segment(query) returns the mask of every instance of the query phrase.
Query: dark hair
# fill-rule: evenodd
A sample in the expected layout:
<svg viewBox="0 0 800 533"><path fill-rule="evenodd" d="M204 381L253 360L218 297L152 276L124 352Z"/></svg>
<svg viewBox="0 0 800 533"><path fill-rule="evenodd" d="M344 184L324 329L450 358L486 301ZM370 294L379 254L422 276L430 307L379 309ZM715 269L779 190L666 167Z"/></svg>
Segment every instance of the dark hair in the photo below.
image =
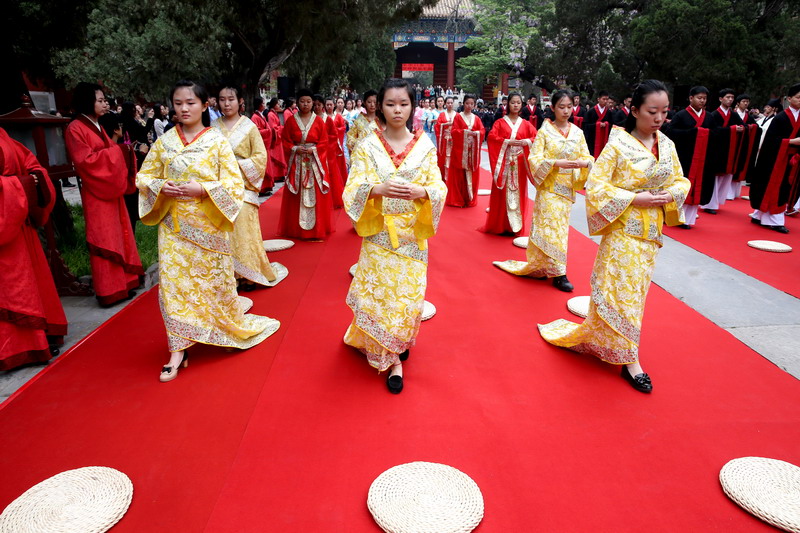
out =
<svg viewBox="0 0 800 533"><path fill-rule="evenodd" d="M102 88L97 84L84 82L80 82L75 88L73 93L72 106L76 113L84 114L90 116L94 116L94 107L96 100L96 91L102 91Z"/></svg>
<svg viewBox="0 0 800 533"><path fill-rule="evenodd" d="M306 88L301 88L301 89L297 91L296 98L296 99L299 103L300 98L305 96L309 97L313 99L314 94L310 89Z"/></svg>
<svg viewBox="0 0 800 533"><path fill-rule="evenodd" d="M645 80L638 84L632 95L631 109L635 108L639 109L642 105L648 95L661 92L668 92L666 86L660 81L650 79L652 80ZM629 134L635 129L636 123L636 118L631 111L627 116L625 124L625 129Z"/></svg>
<svg viewBox="0 0 800 533"><path fill-rule="evenodd" d="M170 102L174 102L174 95L177 90L183 88L187 88L191 89L195 96L200 99L201 103L206 104L209 100L209 93L202 85L190 80L179 80L170 92ZM201 120L204 127L210 127L210 114L207 108L202 114Z"/></svg>
<svg viewBox="0 0 800 533"><path fill-rule="evenodd" d="M454 97L452 96L446 96L445 99L445 104L448 100L450 101L454 101Z"/></svg>
<svg viewBox="0 0 800 533"><path fill-rule="evenodd" d="M364 92L362 103L367 101L366 100L371 96L378 96L378 92L373 89L370 89Z"/></svg>
<svg viewBox="0 0 800 533"><path fill-rule="evenodd" d="M382 104L387 90L394 89L405 89L410 100L411 108L406 125L410 132L413 127L413 119L415 108L415 92L407 80L396 78L388 78L377 93L377 104L376 115L385 125L387 122L382 110ZM367 95L368 91L365 95L365 100Z"/></svg>
<svg viewBox="0 0 800 533"><path fill-rule="evenodd" d="M729 88L725 88L721 90L720 90L718 94L719 98L722 98L728 95L728 94L735 95L735 93L733 89Z"/></svg>
<svg viewBox="0 0 800 533"><path fill-rule="evenodd" d="M533 98L536 98L538 102L538 96L536 94L532 93L529 96L529 100Z"/></svg>
<svg viewBox="0 0 800 533"><path fill-rule="evenodd" d="M295 104L297 99L289 97L286 102L287 103L286 107L288 108Z"/></svg>
<svg viewBox="0 0 800 533"><path fill-rule="evenodd" d="M120 119L116 114L112 113L107 113L99 117L99 123L109 137L113 136L115 130L122 127Z"/></svg>
<svg viewBox="0 0 800 533"><path fill-rule="evenodd" d="M750 96L746 93L745 93L738 95L735 99L735 103L737 104L741 102L743 100L751 100Z"/></svg>
<svg viewBox="0 0 800 533"><path fill-rule="evenodd" d="M477 102L477 98L474 94L468 93L464 95L464 99L462 103L462 104L466 102L468 99L472 99L474 103L476 100Z"/></svg>
<svg viewBox="0 0 800 533"><path fill-rule="evenodd" d="M130 101L126 101L122 103L120 116L123 122L133 120L135 113L135 104Z"/></svg>
<svg viewBox="0 0 800 533"><path fill-rule="evenodd" d="M517 97L519 98L521 103L522 103L522 96L520 93L516 92L512 92L508 94L508 100L509 104L510 102L513 97ZM465 96L465 101L466 99L466 94Z"/></svg>
<svg viewBox="0 0 800 533"><path fill-rule="evenodd" d="M775 112L779 112L783 110L782 104L781 100L777 98L773 98L768 101L766 105L772 107L778 111ZM798 86L798 92L800 92L800 86Z"/></svg>
<svg viewBox="0 0 800 533"><path fill-rule="evenodd" d="M320 94L316 93L312 95L312 101L315 102L319 102L324 104L325 100L325 98Z"/></svg>
<svg viewBox="0 0 800 533"><path fill-rule="evenodd" d="M552 109L556 106L560 100L566 97L570 99L571 103L575 95L568 89L560 89L555 92L551 97L550 104Z"/></svg>
<svg viewBox="0 0 800 533"><path fill-rule="evenodd" d="M153 105L151 109L153 110L154 114L154 120L163 120L164 118L163 114L161 112L161 108L162 104L157 103Z"/></svg>
<svg viewBox="0 0 800 533"><path fill-rule="evenodd" d="M223 84L219 89L217 92L217 97L220 95L223 90L229 90L235 93L237 100L241 97L240 90L236 87L231 84Z"/></svg>
<svg viewBox="0 0 800 533"><path fill-rule="evenodd" d="M605 96L607 97L610 96L608 92L604 90L602 90L598 92L598 99Z"/></svg>
<svg viewBox="0 0 800 533"><path fill-rule="evenodd" d="M787 92L787 96L791 97L797 95L800 91L800 83L799 83L790 87Z"/></svg>
<svg viewBox="0 0 800 533"><path fill-rule="evenodd" d="M254 100L254 104L255 110L258 110L264 102L264 99L260 97L255 97Z"/></svg>
<svg viewBox="0 0 800 533"><path fill-rule="evenodd" d="M336 100L335 98L331 96L328 96L324 98L324 103L328 103L326 102L331 101L334 103L335 106Z"/></svg>
<svg viewBox="0 0 800 533"><path fill-rule="evenodd" d="M689 96L695 96L699 94L704 94L708 95L709 94L709 90L704 86L695 86L690 89Z"/></svg>
<svg viewBox="0 0 800 533"><path fill-rule="evenodd" d="M278 103L279 99L275 97L274 97L269 100L269 101L267 105L268 110L273 110Z"/></svg>

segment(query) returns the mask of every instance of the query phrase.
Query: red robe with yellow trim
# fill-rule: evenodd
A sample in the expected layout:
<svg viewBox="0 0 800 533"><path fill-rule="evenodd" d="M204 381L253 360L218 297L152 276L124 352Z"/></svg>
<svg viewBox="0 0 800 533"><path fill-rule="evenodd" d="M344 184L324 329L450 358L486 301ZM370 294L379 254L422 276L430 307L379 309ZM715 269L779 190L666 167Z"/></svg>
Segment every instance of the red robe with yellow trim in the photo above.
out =
<svg viewBox="0 0 800 533"><path fill-rule="evenodd" d="M298 123L299 114L293 115L285 122L282 137L284 152L287 163L286 189L283 194L278 231L279 235L287 237L311 240L323 239L333 232L332 219L332 203L327 159L328 141L328 131L321 117L313 115L314 119L305 139ZM311 184L313 179L314 205L301 210L301 189L305 183ZM313 145L316 149L316 156L303 157L292 150L302 144ZM313 227L306 229L301 226L300 220L302 211L314 210L314 218Z"/></svg>
<svg viewBox="0 0 800 533"><path fill-rule="evenodd" d="M136 167L134 156L129 146L113 143L102 129L98 130L88 118L81 116L67 125L65 140L68 153L82 182L81 195L86 227L86 236L89 252L93 287L101 305L110 305L127 298L130 291L139 286L139 276L144 274L123 195L134 191Z"/></svg>
<svg viewBox="0 0 800 533"><path fill-rule="evenodd" d="M485 226L481 230L488 233L499 234L510 234L519 235L524 229L528 201L527 194L527 189L530 176L530 169L527 161L530 151L530 146L526 144L517 158L516 163L517 184L519 195L521 216L524 227L515 233L509 222L507 210L507 191L509 186L516 186L511 183L503 183L502 177L509 162L507 156L498 165L498 160L505 140L511 138L511 128L504 118L495 122L487 138L490 166L490 171L493 177L489 207ZM530 120L525 120L520 117L521 122L515 136L515 140L522 141L527 139L532 142L536 138L537 130ZM502 190L497 187L498 178L503 186Z"/></svg>
<svg viewBox="0 0 800 533"><path fill-rule="evenodd" d="M446 200L446 205L460 207L471 207L477 205L477 193L479 186L481 147L485 134L484 127L479 117L473 113L472 127L468 126L461 113L457 113L454 118L451 133L453 141L450 164L449 174L447 182L448 190ZM478 135L470 134L466 132L476 132ZM468 141L471 136L473 141Z"/></svg>
<svg viewBox="0 0 800 533"><path fill-rule="evenodd" d="M30 151L18 142L10 138L4 130L0 128L0 271L2 275L0 286L0 370L4 371L25 364L48 361L52 357L48 344L61 344L63 336L67 333L67 321L35 227L45 223L54 205L55 197L53 186L47 173ZM32 196L27 196L22 182L33 173L38 174L39 183ZM35 198L36 206L29 205Z"/></svg>

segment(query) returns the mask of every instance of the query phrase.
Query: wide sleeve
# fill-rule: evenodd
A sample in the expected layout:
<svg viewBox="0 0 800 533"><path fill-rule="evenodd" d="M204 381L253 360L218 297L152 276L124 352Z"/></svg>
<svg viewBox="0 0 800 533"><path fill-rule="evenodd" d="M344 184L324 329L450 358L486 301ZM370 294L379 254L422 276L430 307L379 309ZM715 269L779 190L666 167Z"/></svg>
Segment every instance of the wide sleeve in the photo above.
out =
<svg viewBox="0 0 800 533"><path fill-rule="evenodd" d="M669 143L672 162L672 172L671 181L664 189L671 193L674 199L673 201L663 206L665 217L665 223L670 226L676 226L685 223L685 219L683 206L692 183L685 177L678 157L676 149L673 143Z"/></svg>
<svg viewBox="0 0 800 533"><path fill-rule="evenodd" d="M431 149L424 158L419 170L420 175L418 180L427 192L427 197L414 200L417 216L414 225L414 234L418 241L422 241L431 237L437 232L447 193L447 188L442 178L438 164L435 150Z"/></svg>
<svg viewBox="0 0 800 533"><path fill-rule="evenodd" d="M161 189L167 180L164 163L165 153L161 137L159 138L150 149L136 177L136 185L139 190L139 213L141 221L146 225L157 225L169 211L176 199L161 194Z"/></svg>
<svg viewBox="0 0 800 533"><path fill-rule="evenodd" d="M454 119L451 129L452 146L451 155L451 168L464 169L462 159L464 149L464 143L466 123L463 120L459 114L457 114Z"/></svg>
<svg viewBox="0 0 800 533"><path fill-rule="evenodd" d="M620 155L616 146L608 144L589 172L586 184L586 204L588 225L591 235L601 235L610 231L612 224L623 215L632 203L635 196L634 192L617 187L613 183L614 175L618 168Z"/></svg>
<svg viewBox="0 0 800 533"><path fill-rule="evenodd" d="M347 133L347 138L346 142L348 151L352 153L355 149L361 135L363 135L362 130L362 122L365 122L362 116L360 115L355 118L353 125Z"/></svg>
<svg viewBox="0 0 800 533"><path fill-rule="evenodd" d="M125 145L113 144L107 147L98 148L89 143L88 135L95 135L84 128L79 121L73 121L66 130L65 141L67 150L84 187L93 195L103 200L111 200L119 198L125 193L128 187L129 163L126 159L126 152L130 149Z"/></svg>
<svg viewBox="0 0 800 533"><path fill-rule="evenodd" d="M31 221L34 226L41 227L46 223L55 204L55 190L52 182L46 169L42 167L35 155L21 143L12 139L11 141L13 146L16 151L23 166L19 171L24 174L36 175L38 178L36 188L36 199L37 201L35 206L28 205Z"/></svg>
<svg viewBox="0 0 800 533"><path fill-rule="evenodd" d="M555 159L547 151L546 135L540 133L534 140L528 158L528 163L530 171L531 180L535 187L540 187L553 169L555 165Z"/></svg>
<svg viewBox="0 0 800 533"><path fill-rule="evenodd" d="M248 135L249 157L236 159L242 174L252 189L259 191L265 174L267 162L267 150L263 140L263 131L255 127L249 129Z"/></svg>
<svg viewBox="0 0 800 533"><path fill-rule="evenodd" d="M0 246L7 244L17 237L28 215L28 203L22 184L16 176L0 176Z"/></svg>
<svg viewBox="0 0 800 533"><path fill-rule="evenodd" d="M377 171L372 167L372 162L363 143L361 142L351 154L351 165L348 179L343 194L344 208L353 223L358 235L364 237L377 234L383 229L384 221L382 210L382 196L369 197L374 186L379 184Z"/></svg>
<svg viewBox="0 0 800 533"><path fill-rule="evenodd" d="M589 151L585 138L582 132L580 132L579 139L577 143L575 160L579 162L586 162L588 166L579 168L574 174L573 190L579 190L585 187L589 174L595 162L594 158Z"/></svg>
<svg viewBox="0 0 800 533"><path fill-rule="evenodd" d="M232 231L234 222L243 204L244 198L244 186L241 179L239 166L233 151L226 139L222 139L215 144L213 149L217 166L217 180L200 182L208 196L200 201L200 207L204 213L215 226L223 231Z"/></svg>

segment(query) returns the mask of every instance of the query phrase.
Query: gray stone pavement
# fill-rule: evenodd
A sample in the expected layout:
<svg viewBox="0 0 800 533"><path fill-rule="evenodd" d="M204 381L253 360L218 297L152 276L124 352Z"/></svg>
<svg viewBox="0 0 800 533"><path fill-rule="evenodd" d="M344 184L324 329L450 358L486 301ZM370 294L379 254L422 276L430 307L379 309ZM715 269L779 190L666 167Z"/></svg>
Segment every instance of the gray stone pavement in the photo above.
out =
<svg viewBox="0 0 800 533"><path fill-rule="evenodd" d="M731 334L782 369L800 380L800 300L738 271L666 236L659 255L653 282ZM69 324L69 333L61 350L62 354L132 301L123 302L109 309L100 309L95 298L64 297L62 301ZM0 402L4 401L46 366L31 366L0 373ZM571 225L583 234L588 235L583 196L579 195L572 212ZM77 187L64 190L67 203L81 203ZM488 156L484 151L482 165L488 171ZM151 277L150 283L158 281Z"/></svg>

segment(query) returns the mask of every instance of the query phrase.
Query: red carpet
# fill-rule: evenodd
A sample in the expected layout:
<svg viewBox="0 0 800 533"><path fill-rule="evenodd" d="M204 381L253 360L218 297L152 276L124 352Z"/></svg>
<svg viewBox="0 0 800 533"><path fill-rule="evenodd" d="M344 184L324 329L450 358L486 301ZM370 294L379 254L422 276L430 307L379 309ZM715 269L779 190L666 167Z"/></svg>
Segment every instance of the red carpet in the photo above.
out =
<svg viewBox="0 0 800 533"><path fill-rule="evenodd" d="M800 383L654 285L650 293L642 341L642 363L654 379L655 391L650 397L632 390L611 366L549 346L536 334L536 323L569 316L564 306L569 297L542 281L512 277L492 266L491 260L525 257L507 238L475 232L489 199L482 196L476 209L446 208L440 234L431 241L428 300L438 306L437 316L425 323L406 367L406 389L400 396L389 395L380 376L340 341L352 315L343 301L360 244L341 213L335 234L325 244L304 244L270 257L289 266L291 276L276 288L252 293L256 311L282 319L281 331L262 345L244 353L222 354L209 347L172 384L158 384L155 373L164 358L165 340L153 293L141 298L56 363L0 410L3 433L0 494L0 509L34 483L65 469L102 464L127 472L136 487L130 511L113 531L146 532L378 532L365 504L368 486L382 471L397 464L417 460L449 463L476 480L485 497L486 517L477 531L510 533L534 531L772 531L729 501L719 488L718 471L728 459L750 455L774 457L800 465ZM575 232L571 238L569 274L579 294L586 294L596 245ZM274 220L274 199L264 211L266 224Z"/></svg>
<svg viewBox="0 0 800 533"><path fill-rule="evenodd" d="M790 234L781 234L752 224L748 215L753 212L748 200L739 199L727 202L715 216L701 212L696 224L690 231L674 227L665 227L665 234L694 249L771 286L800 298L800 277L797 272L800 264L800 220L786 216L786 227L790 229ZM757 250L746 245L749 240L769 240L783 243L792 247L793 251L789 253L776 253ZM747 195L747 187L742 194Z"/></svg>

